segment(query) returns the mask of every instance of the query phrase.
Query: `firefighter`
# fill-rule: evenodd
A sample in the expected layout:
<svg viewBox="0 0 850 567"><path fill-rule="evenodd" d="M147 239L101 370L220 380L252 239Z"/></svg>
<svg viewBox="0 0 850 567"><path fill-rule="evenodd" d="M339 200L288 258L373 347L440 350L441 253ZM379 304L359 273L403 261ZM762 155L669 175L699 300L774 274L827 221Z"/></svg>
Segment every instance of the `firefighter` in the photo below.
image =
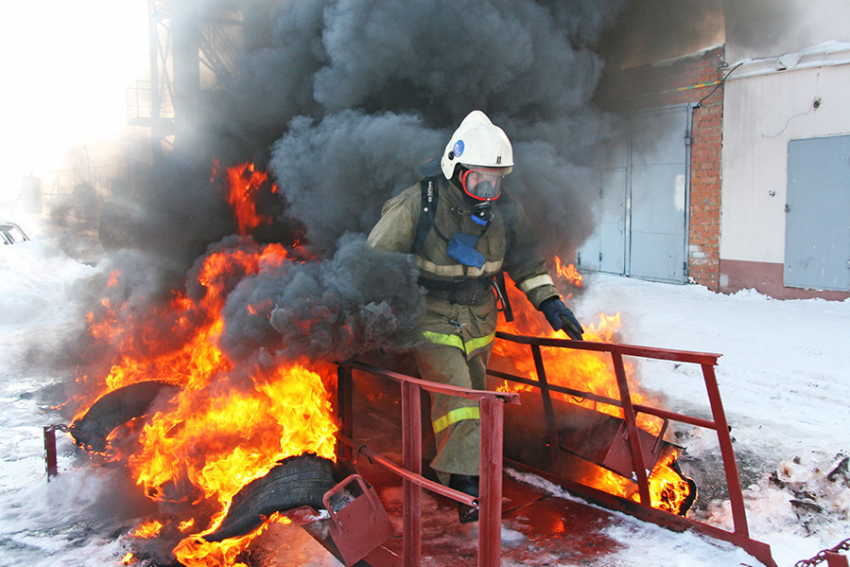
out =
<svg viewBox="0 0 850 567"><path fill-rule="evenodd" d="M425 290L426 314L421 325L424 344L413 352L422 379L466 388L485 389L485 374L495 338L498 307L495 279L504 269L537 310L542 311L555 331L562 329L572 338L580 341L584 330L561 298L546 267L544 258L537 252L533 232L523 214L520 204L502 187L502 180L513 168L512 146L506 134L481 111L473 111L464 119L447 144L438 169L384 204L381 218L368 237L369 244L376 249L413 254L420 272L419 283ZM467 494L478 497L480 418L478 403L468 399L432 393L431 416L437 451L431 465L443 484ZM459 518L462 523L478 520L478 510L459 504Z"/></svg>

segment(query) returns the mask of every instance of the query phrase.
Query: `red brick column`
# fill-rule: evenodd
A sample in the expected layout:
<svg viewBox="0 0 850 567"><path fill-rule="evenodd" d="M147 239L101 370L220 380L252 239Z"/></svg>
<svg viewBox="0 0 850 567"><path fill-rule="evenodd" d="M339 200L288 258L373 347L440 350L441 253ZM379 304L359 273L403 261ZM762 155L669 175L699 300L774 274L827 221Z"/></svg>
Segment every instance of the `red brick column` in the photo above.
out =
<svg viewBox="0 0 850 567"><path fill-rule="evenodd" d="M691 162L689 228L689 275L694 281L715 291L719 290L720 256L721 162L723 110L723 85L719 87L694 110L691 137ZM699 78L699 83L710 83L722 79L719 60L705 67Z"/></svg>

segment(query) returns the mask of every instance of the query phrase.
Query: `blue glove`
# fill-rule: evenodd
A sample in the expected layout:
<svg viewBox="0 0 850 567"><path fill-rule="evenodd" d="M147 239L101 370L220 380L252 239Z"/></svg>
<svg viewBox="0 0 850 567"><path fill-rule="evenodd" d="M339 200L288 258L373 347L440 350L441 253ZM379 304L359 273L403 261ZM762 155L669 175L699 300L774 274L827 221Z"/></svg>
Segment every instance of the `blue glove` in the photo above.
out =
<svg viewBox="0 0 850 567"><path fill-rule="evenodd" d="M540 309L554 330L563 330L572 340L582 340L582 336L584 331L580 323L559 297L553 297L546 300L540 305Z"/></svg>

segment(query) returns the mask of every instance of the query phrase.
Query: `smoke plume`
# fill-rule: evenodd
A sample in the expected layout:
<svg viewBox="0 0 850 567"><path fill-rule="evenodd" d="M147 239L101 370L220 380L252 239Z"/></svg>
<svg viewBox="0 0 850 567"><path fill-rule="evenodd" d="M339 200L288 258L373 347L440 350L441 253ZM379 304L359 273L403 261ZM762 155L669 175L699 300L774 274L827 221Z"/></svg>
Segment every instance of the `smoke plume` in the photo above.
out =
<svg viewBox="0 0 850 567"><path fill-rule="evenodd" d="M505 186L518 197L537 230L543 253L569 257L593 230L598 181L593 161L597 147L616 132L617 121L590 104L604 65L591 48L622 11L625 0L583 0L566 4L552 1L392 0L379 2L315 0L283 2L255 0L245 6L246 51L223 90L176 108L181 118L171 161L152 170L149 187L131 203L115 199L101 221L101 233L117 252L108 260L122 284L105 295L123 294L124 303L167 302L173 290L186 286L189 296L203 297L196 272L211 253L278 242L293 251L292 259L275 266L260 265L258 274L233 273L224 310L223 346L231 356L244 360L260 349L268 354L343 360L371 349L397 350L409 347L423 307L410 257L370 251L364 237L378 220L384 201L418 181L418 167L428 160L440 157L453 130L472 109L483 110L513 141L516 165ZM275 219L249 237L233 238L238 226L227 203L222 181L209 174L215 159L224 167L249 159L271 172L278 191L265 195L259 213ZM174 21L176 38L195 22L185 13ZM216 2L204 2L199 9L215 8Z"/></svg>
<svg viewBox="0 0 850 567"><path fill-rule="evenodd" d="M367 245L362 235L346 234L340 240L333 258L319 262L290 263L244 278L229 296L223 314L227 324L224 344L235 358L246 358L263 347L294 360L304 357L333 362L343 362L362 352L379 348L404 349L414 345L418 336L415 332L416 324L424 313L424 302L417 283L417 272L409 256L376 251ZM248 306L273 304L269 317L251 311Z"/></svg>
<svg viewBox="0 0 850 567"><path fill-rule="evenodd" d="M365 248L362 238L379 218L383 202L418 180L417 168L429 159L439 158L452 131L472 109L482 110L507 132L514 145L516 166L505 185L519 197L538 230L543 253L569 256L593 230L597 180L592 158L596 147L616 130L616 120L596 110L589 102L602 72L603 60L590 49L623 8L624 0L561 3L540 1L396 0L379 2L308 0L300 2L254 2L245 21L255 39L216 103L192 114L193 132L175 141L176 162L157 179L143 206L147 217L137 230L137 247L158 250L185 267L206 247L234 231L234 222L223 203L222 190L206 178L204 169L215 158L226 164L249 158L273 172L279 202L271 211L279 228L259 241L301 242L314 260L265 269L234 284L225 311L225 344L231 355L245 357L256 347L342 360L370 348L408 346L421 306L409 260L376 253ZM248 305L273 305L267 318L249 314Z"/></svg>
<svg viewBox="0 0 850 567"><path fill-rule="evenodd" d="M593 147L612 133L613 121L588 104L601 73L602 60L587 47L616 16L622 1L571 3L570 7L541 2L399 1L384 2L329 2L321 12L321 25L316 25L319 11L315 2L298 10L307 15L315 37L305 37L305 32L277 35L274 46L247 58L253 76L286 76L290 97L283 93L274 114L283 117L294 111L291 102L300 98L304 84L313 84L312 97L304 110L318 105L320 112L292 118L282 138L273 144L271 166L294 213L308 227L308 237L323 253L345 231L367 232L376 221L383 201L417 181L416 167L429 158L439 157L453 129L472 109L481 109L506 130L515 147L517 166L505 184L521 197L539 226L546 226L542 240L557 243L558 253L566 254L580 244L593 229L592 201L597 197L589 165ZM259 73L260 63L288 62L287 54L308 52L311 65L299 60L294 70L313 72L307 80L294 80L290 67ZM250 98L240 90L243 104ZM293 15L287 9L280 17Z"/></svg>
<svg viewBox="0 0 850 567"><path fill-rule="evenodd" d="M246 360L254 355L343 360L370 350L400 351L415 343L414 330L423 310L412 259L404 255L379 253L365 246L365 237L379 218L383 202L418 181L420 165L441 155L453 130L471 110L483 110L513 142L516 166L504 185L520 199L547 256L569 257L593 230L599 180L593 157L598 147L617 132L618 120L598 110L590 103L604 64L593 48L622 11L626 0L583 0L567 3L544 0L386 0L382 2L353 0L251 1L244 4L245 50L229 80L212 96L197 90L196 100L176 98L177 132L171 157L143 175L144 186L117 193L100 215L100 237L108 255L103 276L88 287L93 313L103 312L103 299L122 316L129 335L140 320L167 337L170 319L137 316L147 306L163 308L178 290L197 300L205 295L197 275L206 258L223 250L257 249L278 242L290 251L290 259L278 265L260 265L258 273L235 272L226 286L222 346L233 359ZM226 199L226 179L210 172L246 161L270 172L277 190L264 192L257 212L269 219L251 234L235 237L239 226ZM108 347L87 336L70 350L70 364L95 364L95 359L109 360ZM186 38L201 11L218 7L217 1L182 6L186 11L172 21L175 38ZM119 285L106 287L113 272Z"/></svg>

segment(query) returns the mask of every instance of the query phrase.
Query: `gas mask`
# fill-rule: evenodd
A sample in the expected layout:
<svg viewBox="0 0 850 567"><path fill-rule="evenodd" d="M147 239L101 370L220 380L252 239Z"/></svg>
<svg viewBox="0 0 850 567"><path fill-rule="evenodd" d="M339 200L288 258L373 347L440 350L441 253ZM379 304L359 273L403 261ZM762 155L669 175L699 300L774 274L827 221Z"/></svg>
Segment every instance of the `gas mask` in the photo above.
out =
<svg viewBox="0 0 850 567"><path fill-rule="evenodd" d="M474 199L481 201L488 201L497 199L501 193L501 183L505 169L478 167L464 170L460 176L461 185L465 193Z"/></svg>

